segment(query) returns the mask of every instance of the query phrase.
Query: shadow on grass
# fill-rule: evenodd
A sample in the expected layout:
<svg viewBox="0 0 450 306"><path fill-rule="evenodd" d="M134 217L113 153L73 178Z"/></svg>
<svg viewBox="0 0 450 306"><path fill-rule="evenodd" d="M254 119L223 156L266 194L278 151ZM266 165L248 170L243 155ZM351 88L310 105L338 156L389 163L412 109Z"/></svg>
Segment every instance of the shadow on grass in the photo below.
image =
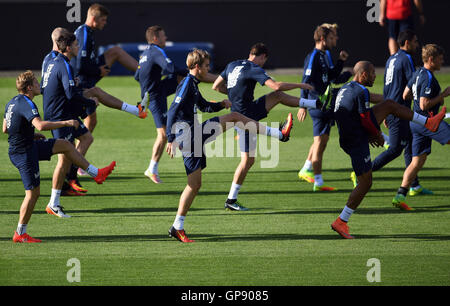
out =
<svg viewBox="0 0 450 306"><path fill-rule="evenodd" d="M335 234L310 235L304 234L250 234L228 235L196 234L189 234L189 237L198 243L209 242L260 241L285 241L308 240L339 240L343 239L339 235ZM46 236L34 237L40 239L44 242L72 242L77 243L81 242L86 243L92 242L94 243L101 242L105 243L109 242L113 243L122 242L150 242L161 241L173 243L177 242L174 238L170 238L167 234L150 234L145 235L109 235L63 236ZM450 240L450 235L424 234L401 234L379 235L359 235L355 234L355 239L409 239L425 241L446 241ZM0 237L0 241L11 241L12 237Z"/></svg>
<svg viewBox="0 0 450 306"><path fill-rule="evenodd" d="M189 212L201 212L195 217L221 216L242 217L272 215L304 215L327 214L339 214L343 208L327 208L295 210L285 210L269 211L265 208L249 208L250 210L245 212L227 211L218 206L217 208L201 208L191 207ZM135 213L139 214L144 213L176 213L177 207L172 207L120 207L96 209L75 209L65 208L67 214L121 214L121 217L144 217L148 215L135 215ZM450 211L450 205L428 206L416 206L414 211L402 211L387 204L386 208L366 208L362 207L358 208L355 214L368 215L408 214L427 213L432 213ZM9 210L7 211L0 211L0 215L19 215L18 210ZM39 215L42 214L47 214L44 209L34 210L33 214ZM82 218L88 216L80 215L78 216L71 216L75 218ZM212 211L217 211L217 213L209 213ZM128 216L127 214L134 214ZM156 216L161 217L161 215Z"/></svg>

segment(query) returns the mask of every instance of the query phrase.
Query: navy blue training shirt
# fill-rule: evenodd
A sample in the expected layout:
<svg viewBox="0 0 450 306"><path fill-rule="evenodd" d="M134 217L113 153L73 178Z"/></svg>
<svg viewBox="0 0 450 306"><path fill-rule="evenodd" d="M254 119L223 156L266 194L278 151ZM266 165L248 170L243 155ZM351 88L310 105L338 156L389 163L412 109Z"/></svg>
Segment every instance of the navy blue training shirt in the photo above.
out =
<svg viewBox="0 0 450 306"><path fill-rule="evenodd" d="M84 98L80 89L76 86L72 68L67 57L60 53L58 56L48 63L47 69L43 77L41 90L43 94L44 119L50 121L54 121L74 119L81 115L84 107L90 105L95 106L95 102L90 99Z"/></svg>
<svg viewBox="0 0 450 306"><path fill-rule="evenodd" d="M413 106L413 111L422 115L429 117L429 112L433 112L435 116L439 111L440 105L439 103L430 109L426 110L422 110L420 107L420 98L423 97L431 99L439 95L441 90L440 86L438 82L431 71L423 67L422 67L414 73L412 78L408 81L408 87L412 90L414 103Z"/></svg>
<svg viewBox="0 0 450 306"><path fill-rule="evenodd" d="M228 98L232 102L231 111L235 111L247 116L253 116L250 112L252 108L250 104L254 102L254 90L257 82L264 87L265 82L271 78L264 70L262 67L248 60L237 60L228 64L225 69L220 75L227 83Z"/></svg>
<svg viewBox="0 0 450 306"><path fill-rule="evenodd" d="M44 76L47 70L49 64L52 60L58 56L59 52L53 50L45 56L42 64L41 73L41 83L40 85L42 90L42 83L44 79Z"/></svg>
<svg viewBox="0 0 450 306"><path fill-rule="evenodd" d="M9 153L24 153L27 149L31 147L34 139L35 129L31 122L35 117L40 117L37 106L26 95L19 94L12 99L6 104L4 118L6 121L8 131Z"/></svg>
<svg viewBox="0 0 450 306"><path fill-rule="evenodd" d="M215 103L209 102L202 97L198 88L199 80L189 73L188 76L183 79L178 86L175 94L175 98L169 109L167 117L167 126L166 133L168 138L168 142L172 142L175 138L175 134L172 133L172 126L178 122L185 122L190 126L194 125L194 123L198 123L196 120L197 109L203 112L216 112L222 110L223 106L219 103Z"/></svg>
<svg viewBox="0 0 450 306"><path fill-rule="evenodd" d="M343 61L339 59L336 63L336 65L333 64L331 56L329 52L324 52L315 48L312 52L307 55L304 62L304 70L302 82L312 85L315 89L313 91L301 89L301 97L308 99L316 99L325 92L327 86L333 81L336 83L343 83L352 75L348 73L344 73L340 76L343 66Z"/></svg>
<svg viewBox="0 0 450 306"><path fill-rule="evenodd" d="M334 117L337 123L340 137L340 142L341 146L350 145L358 143L363 139L367 139L367 134L361 122L361 118L360 114L364 114L369 110L370 104L370 93L364 86L354 81L351 81L343 86L339 91L336 100L334 112Z"/></svg>
<svg viewBox="0 0 450 306"><path fill-rule="evenodd" d="M414 63L410 54L405 51L400 49L398 52L391 56L389 58L386 63L384 77L384 84L383 95L384 99L391 99L398 103L407 107L411 109L411 101L407 101L403 100L403 93L405 88L409 81L412 77L415 70Z"/></svg>
<svg viewBox="0 0 450 306"><path fill-rule="evenodd" d="M100 76L101 72L99 66L97 52L93 35L93 31L90 27L85 24L83 24L76 29L74 33L76 37L79 44L79 49L77 57L72 58L71 63L74 69L74 77L79 77L82 84L89 83L93 80L97 81Z"/></svg>
<svg viewBox="0 0 450 306"><path fill-rule="evenodd" d="M175 72L175 67L172 61L167 56L163 49L154 44L150 44L142 54L139 61L139 65L134 78L140 83L141 91L141 99L148 91L150 100L155 100L163 93L161 81L162 77L171 74Z"/></svg>

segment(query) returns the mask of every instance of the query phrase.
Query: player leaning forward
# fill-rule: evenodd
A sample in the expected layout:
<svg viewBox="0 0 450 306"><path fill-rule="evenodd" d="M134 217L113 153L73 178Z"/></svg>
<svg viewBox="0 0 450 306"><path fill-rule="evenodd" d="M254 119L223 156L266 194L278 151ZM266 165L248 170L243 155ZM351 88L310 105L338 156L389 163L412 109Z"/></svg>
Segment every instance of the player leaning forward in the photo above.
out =
<svg viewBox="0 0 450 306"><path fill-rule="evenodd" d="M182 242L194 242L186 236L184 229L184 220L191 205L201 186L201 170L206 167L206 157L204 153L204 144L214 140L220 133L234 125L226 123L232 122L241 129L278 138L281 141L287 141L292 127L292 114L289 114L288 119L280 129L267 127L239 113L234 112L221 116L214 117L200 124L196 116L197 109L206 112L216 112L231 106L229 99L218 103L207 102L201 95L198 88L199 80L205 77L208 72L210 59L209 54L205 51L196 49L188 54L186 63L190 73L178 86L175 94L175 98L170 107L167 120L167 132L168 140L166 151L173 158L177 145L181 149L187 177L187 184L180 198L177 214L173 225L169 231L169 235Z"/></svg>
<svg viewBox="0 0 450 306"><path fill-rule="evenodd" d="M27 226L40 193L40 181L39 160L49 160L53 154L60 154L87 172L100 185L113 170L109 167L99 169L90 164L75 148L70 142L64 139L47 139L41 134L35 133L35 128L41 131L67 127L76 129L80 126L78 120L74 119L59 121L42 121L37 108L32 99L40 93L40 85L31 71L27 71L17 76L16 85L19 94L6 104L3 125L3 132L8 133L9 151L10 160L19 171L25 190L25 197L21 206L18 226L13 238L13 242L25 242L30 243L41 242L41 240L33 238L27 234Z"/></svg>
<svg viewBox="0 0 450 306"><path fill-rule="evenodd" d="M370 156L369 143L373 146L383 146L384 140L380 130L379 124L390 114L402 119L411 121L433 132L437 130L445 114L445 106L440 113L433 117L427 117L411 110L410 109L391 100L383 100L382 95L371 94L365 86L372 86L376 77L374 65L366 61L359 61L354 68L355 76L353 80L342 87L337 96L334 112L334 117L337 123L340 137L340 146L351 158L352 166L357 178L358 184L351 193L341 214L331 225L332 229L344 238L349 239L355 238L349 234L347 223L354 210L359 206L372 184L372 164ZM369 102L377 104L369 109Z"/></svg>

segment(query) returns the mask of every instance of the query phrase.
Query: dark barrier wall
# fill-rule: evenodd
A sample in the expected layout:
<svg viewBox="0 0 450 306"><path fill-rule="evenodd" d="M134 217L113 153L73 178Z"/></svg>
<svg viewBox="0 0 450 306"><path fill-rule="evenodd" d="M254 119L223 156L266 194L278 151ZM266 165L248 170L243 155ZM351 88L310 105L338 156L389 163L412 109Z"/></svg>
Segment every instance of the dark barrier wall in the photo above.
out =
<svg viewBox="0 0 450 306"><path fill-rule="evenodd" d="M388 56L387 43L387 29L380 27L378 23L367 21L374 13L373 7L377 0L346 1L208 1L114 1L99 1L110 9L111 14L104 30L96 33L97 45L124 42L143 42L146 28L151 25L160 24L166 29L169 40L177 42L188 41L205 41L214 43L215 67L221 69L231 60L247 57L250 46L257 41L265 42L271 52L266 68L302 67L305 56L313 47L313 32L316 25L325 22L339 23L339 33L338 50L345 49L351 54L347 65L353 65L357 60L368 59L378 66L383 66ZM65 17L70 7L66 6L68 2L80 2L76 0L40 2L34 1L0 1L0 13L1 45L0 70L21 69L40 69L42 59L51 49L50 32L59 25L74 31L85 19L87 9L93 1L81 1L81 21L69 23ZM447 19L450 4L449 0L423 0L427 21L424 27L417 27L421 43L438 43L447 50L446 63L449 64L450 43ZM422 64L417 56L417 64ZM417 25L417 14L414 10Z"/></svg>

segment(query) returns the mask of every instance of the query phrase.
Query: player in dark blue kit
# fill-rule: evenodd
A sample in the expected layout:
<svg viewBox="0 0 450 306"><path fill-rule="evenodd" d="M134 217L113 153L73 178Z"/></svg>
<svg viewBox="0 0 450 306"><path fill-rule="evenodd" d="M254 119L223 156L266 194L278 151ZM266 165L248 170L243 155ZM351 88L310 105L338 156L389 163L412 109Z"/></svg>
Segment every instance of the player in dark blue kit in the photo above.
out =
<svg viewBox="0 0 450 306"><path fill-rule="evenodd" d="M439 113L440 106L444 104L444 99L450 95L450 86L441 92L440 85L434 76L433 71L439 71L444 61L444 51L442 47L434 44L428 44L423 47L422 52L422 58L424 66L415 72L409 82L402 97L414 100L413 109L416 112L426 117ZM420 170L424 165L429 154L431 154L431 149L432 139L443 145L449 144L450 140L450 125L446 122L442 120L436 132L431 132L416 123L412 122L410 124L413 139L412 142L412 160L404 173L402 182L397 194L392 201L393 205L404 210L411 210L405 200L408 189Z"/></svg>
<svg viewBox="0 0 450 306"><path fill-rule="evenodd" d="M179 83L188 73L186 68L176 67L163 49L166 45L167 37L163 28L158 25L150 26L146 31L146 39L149 44L146 49L141 55L138 68L135 74L135 78L140 84L142 101L141 105L143 109L150 109L154 120L157 132L157 136L153 146L151 159L149 165L144 174L154 182L158 184L162 182L159 176L158 166L167 142L166 128L167 122L167 96L174 94ZM211 83L218 77L209 73L200 81Z"/></svg>
<svg viewBox="0 0 450 306"><path fill-rule="evenodd" d="M58 121L42 121L37 106L31 99L40 94L40 85L31 71L27 71L17 76L16 85L19 94L6 104L3 125L3 132L8 133L9 151L9 157L14 166L19 170L25 190L25 197L21 206L18 226L13 238L13 242L23 242L28 243L41 242L41 240L33 238L27 234L27 227L36 203L40 195L40 181L39 160L49 160L53 154L62 154L69 160L88 172L98 184L102 183L112 171L112 167L99 169L90 164L84 158L69 141L61 139L47 139L41 134L35 133L35 127L40 131L66 127L76 130L79 126L79 122L73 119Z"/></svg>
<svg viewBox="0 0 450 306"><path fill-rule="evenodd" d="M338 37L337 34L337 26L326 24L317 27L314 33L315 49L305 57L304 65L303 82L313 86L315 90L302 90L300 97L310 99L316 99L322 96L326 96L330 90L329 86L332 82L337 84L346 82L352 73L348 71L341 73L343 68L344 62L348 57L347 52L341 50L339 58L335 64L334 64L329 51L336 46ZM325 112L320 109L314 109L309 112L313 122L313 132L314 140L311 146L306 160L304 165L298 174L299 178L314 184L313 191L334 191L335 188L325 185L322 176L322 165L323 155L327 145L329 138L330 131L333 121ZM300 108L297 115L299 121L304 121L307 112L305 108Z"/></svg>
<svg viewBox="0 0 450 306"><path fill-rule="evenodd" d="M108 107L126 112L136 116L145 120L147 113L137 106L128 104L105 92L101 89L97 87L93 87L88 89L83 89L80 85L79 79L75 76L74 80L76 87L83 96L88 97L94 97L102 104ZM66 180L63 185L62 195L71 195L78 196L87 194L87 189L83 188L80 183L77 176L77 172L82 175L88 175L83 170L73 165L72 165L66 176ZM58 27L54 29L51 35L53 45L52 50L43 60L42 69L42 77L41 88L42 86L42 82L47 79L46 74L50 64L60 54L56 41L62 35L67 35L71 34L67 29ZM85 107L85 113L80 116L84 118L88 115L96 111L96 105L94 105ZM79 147L79 142L75 145L79 151L85 156L89 146Z"/></svg>
<svg viewBox="0 0 450 306"><path fill-rule="evenodd" d="M87 17L85 23L76 29L75 34L80 45L79 51L72 61L75 73L75 77L79 77L81 88L93 88L99 80L110 72L110 68L116 61L130 71L135 72L138 65L137 61L117 45L107 50L102 54L98 56L93 34L94 30L102 30L106 24L109 14L109 10L103 5L95 3L90 6L87 13ZM94 111L85 118L84 123L91 133L92 133L97 123L96 112Z"/></svg>
<svg viewBox="0 0 450 306"><path fill-rule="evenodd" d="M141 55L138 68L135 74L135 78L140 84L142 101L141 106L145 109L150 109L154 120L157 132L157 136L153 147L151 159L148 169L143 173L155 183L161 183L158 170L158 164L163 153L167 140L166 132L167 116L167 96L175 93L179 80L187 74L187 70L180 70L176 69L174 64L167 56L163 48L165 47L167 38L165 31L161 26L156 25L148 28L146 32L146 38L149 45Z"/></svg>
<svg viewBox="0 0 450 306"><path fill-rule="evenodd" d="M263 67L268 58L268 48L262 43L258 43L252 46L249 56L247 60L237 60L229 63L213 84L213 89L228 95L229 99L232 103L231 109L257 121L265 118L273 107L280 103L287 106L294 107L308 107L313 108L321 106L321 102L316 99L311 100L298 98L282 92L298 88L312 90L313 86L302 83L296 83L276 82L264 71ZM255 152L257 139L255 134L251 134L240 129L237 129L241 154L241 161L235 172L228 197L224 205L226 209L239 211L248 209L242 205L237 200L238 194L248 172L254 163L255 159ZM257 83L264 85L275 91L254 100L254 90Z"/></svg>
<svg viewBox="0 0 450 306"><path fill-rule="evenodd" d="M173 237L182 242L194 242L186 236L184 229L184 220L191 205L201 186L201 172L206 166L206 157L204 153L204 144L213 141L218 135L233 126L227 123L231 122L243 129L277 138L281 141L287 141L292 127L292 117L279 129L267 127L237 112L233 112L219 117L214 117L200 124L197 118L197 109L206 112L216 112L231 106L229 99L218 103L207 102L201 95L198 88L198 83L207 76L210 61L209 54L205 51L196 49L187 55L188 76L181 82L177 88L174 101L172 103L168 112L167 127L167 134L168 140L166 151L173 158L177 146L181 149L187 176L188 182L181 196L176 218L169 232L169 236Z"/></svg>
<svg viewBox="0 0 450 306"><path fill-rule="evenodd" d="M354 237L350 235L347 223L350 217L359 205L372 185L372 165L369 147L369 143L373 146L383 146L384 142L379 125L390 113L404 120L409 120L431 131L436 131L445 114L445 110L437 115L429 118L391 100L383 100L381 96L369 93L365 86L372 87L376 77L374 65L366 61L360 61L354 67L355 79L344 86L339 90L335 103L334 116L338 126L340 147L350 156L353 169L357 176L358 184L349 196L347 203L339 217L331 225L332 229L344 238L353 239ZM377 104L370 108L370 102Z"/></svg>
<svg viewBox="0 0 450 306"><path fill-rule="evenodd" d="M42 82L42 86L44 113L45 120L52 121L57 121L73 119L79 120L81 126L77 129L69 128L61 128L52 130L53 137L65 139L73 143L75 138L79 140L77 148L83 156L92 142L92 136L88 129L83 125L78 117L86 114L86 108L95 108L97 102L96 98L91 99L87 99L75 84L72 68L69 63L71 58L77 54L78 50L78 43L74 34L68 33L59 37L56 42L60 53L54 60L50 62L46 71ZM59 200L65 176L71 164L61 153L58 157L58 163L54 172L52 186L52 194L48 206L50 210L60 217L66 216L60 205Z"/></svg>
<svg viewBox="0 0 450 306"><path fill-rule="evenodd" d="M411 109L411 100L403 100L403 93L406 86L416 69L413 61L411 55L415 53L419 45L416 34L410 29L400 33L398 37L398 43L400 46L400 50L389 58L386 64L384 78L384 85L383 98L393 100L398 103ZM412 141L412 137L409 125L409 121L397 118L394 116L390 115L386 118L385 122L389 130L389 148L376 157L372 166L372 171L377 171L396 158L404 151L404 158L406 168L411 163L412 155L411 147ZM432 192L420 185L417 177L412 184L409 193L410 195L425 194L432 194ZM356 186L356 177L353 171L351 176L354 186Z"/></svg>

